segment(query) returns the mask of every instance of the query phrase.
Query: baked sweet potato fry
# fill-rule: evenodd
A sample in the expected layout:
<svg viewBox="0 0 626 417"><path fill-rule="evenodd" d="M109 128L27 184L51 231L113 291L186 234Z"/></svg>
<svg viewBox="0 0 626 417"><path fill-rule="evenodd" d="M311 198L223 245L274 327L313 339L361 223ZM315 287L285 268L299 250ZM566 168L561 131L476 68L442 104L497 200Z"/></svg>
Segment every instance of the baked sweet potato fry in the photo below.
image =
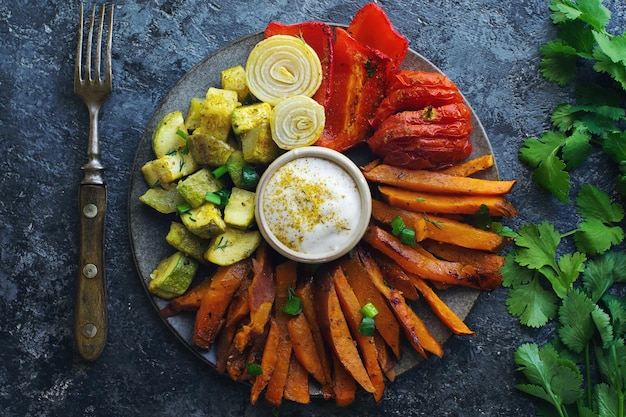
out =
<svg viewBox="0 0 626 417"><path fill-rule="evenodd" d="M295 316L288 321L288 330L292 345L294 355L302 365L312 376L315 379L323 386L328 385L321 362L315 343L311 329L304 314L302 313Z"/></svg>
<svg viewBox="0 0 626 417"><path fill-rule="evenodd" d="M202 298L211 285L211 276L205 278L199 283L191 288L182 295L175 298L169 301L168 304L159 311L160 316L165 318L173 316L182 311L197 311L200 305Z"/></svg>
<svg viewBox="0 0 626 417"><path fill-rule="evenodd" d="M361 307L357 298L349 284L341 268L336 268L333 274L333 281L339 300L341 307L349 327L356 341L366 369L372 383L375 388L374 398L377 403L381 401L384 393L385 385L382 371L378 362L378 354L373 336L365 336L359 332L360 323L363 316L360 311Z"/></svg>
<svg viewBox="0 0 626 417"><path fill-rule="evenodd" d="M278 329L279 340L277 350L277 360L275 368L266 390L265 395L265 399L270 405L279 406L282 402L284 390L288 375L290 362L292 354L292 345L289 336L287 324L290 318L290 316L282 311L288 297L288 290L295 287L296 281L297 264L291 261L287 261L278 265L275 269L276 289L274 315Z"/></svg>
<svg viewBox="0 0 626 417"><path fill-rule="evenodd" d="M466 177L472 175L490 168L494 165L494 158L492 154L485 154L487 155L480 156L449 167L441 170L439 172L449 175L460 176Z"/></svg>
<svg viewBox="0 0 626 417"><path fill-rule="evenodd" d="M336 406L343 407L349 405L354 401L356 394L356 382L343 366L335 355L332 356L333 372L333 380Z"/></svg>
<svg viewBox="0 0 626 417"><path fill-rule="evenodd" d="M378 200L372 200L372 217L379 222L388 225L398 216L402 218L405 225L416 230L416 241L420 242L428 238L436 241L448 243L469 248L494 252L498 252L509 243L508 239L496 233L480 229L465 223L442 216L415 212L392 206Z"/></svg>
<svg viewBox="0 0 626 417"><path fill-rule="evenodd" d="M393 312L385 299L375 287L369 279L367 272L357 258L353 257L344 259L340 264L348 281L361 305L364 305L370 302L376 307L379 313L376 318L375 323L376 329L381 335L396 357L400 358L400 326Z"/></svg>
<svg viewBox="0 0 626 417"><path fill-rule="evenodd" d="M209 349L223 324L223 316L235 292L240 285L242 281L248 277L251 271L251 264L249 259L245 259L234 264L227 266L219 267L212 278L210 287L204 295L196 315L194 326L193 339L195 344L202 349Z"/></svg>
<svg viewBox="0 0 626 417"><path fill-rule="evenodd" d="M279 333L276 321L272 318L270 318L268 334L264 348L261 362L262 374L257 376L256 377L252 385L251 392L251 403L255 404L258 399L260 394L269 382L274 372L278 358Z"/></svg>
<svg viewBox="0 0 626 417"><path fill-rule="evenodd" d="M368 272L368 276L374 285L388 301L394 312L399 322L404 333L412 347L421 355L427 359L426 351L430 352L440 357L443 355L443 350L440 344L434 337L422 321L407 303L401 293L396 289L387 287L384 282L384 279L378 266L369 254L367 254L362 250L357 250L357 256L360 261Z"/></svg>
<svg viewBox="0 0 626 417"><path fill-rule="evenodd" d="M402 244L398 238L376 226L369 226L363 238L365 242L392 259L408 272L414 273L424 278L448 284L459 285L480 289L495 289L500 283L493 280L493 277L481 275L474 267L456 262L438 260L418 245L414 247Z"/></svg>
<svg viewBox="0 0 626 417"><path fill-rule="evenodd" d="M363 171L363 174L367 180L375 182L394 186L409 190L438 194L473 195L504 195L510 193L516 181L490 180L459 176L454 176L439 172L426 170L417 170L401 168L386 164L381 164L367 171Z"/></svg>
<svg viewBox="0 0 626 417"><path fill-rule="evenodd" d="M461 197L454 195L443 195L413 191L389 186L379 186L378 188L385 201L394 206L417 212L459 214L475 214L483 205L487 207L491 216L502 216L511 218L517 215L517 209L503 196L469 195Z"/></svg>
<svg viewBox="0 0 626 417"><path fill-rule="evenodd" d="M274 277L269 256L270 253L266 245L262 245L257 249L256 256L252 261L253 275L249 290L250 323L242 326L241 330L236 335L234 340L236 348L242 351L248 346L253 346L253 356L260 355L263 349L262 336L265 332L268 321L271 314L275 296L276 288Z"/></svg>
<svg viewBox="0 0 626 417"><path fill-rule="evenodd" d="M250 279L246 279L240 285L226 311L225 320L223 327L218 334L215 344L216 350L216 368L219 373L226 372L226 366L235 335L241 323L248 319L250 310L248 296L248 290L250 283Z"/></svg>
<svg viewBox="0 0 626 417"><path fill-rule="evenodd" d="M321 385L322 395L325 399L331 399L334 395L333 387L332 362L331 353L330 353L320 329L317 314L317 310L314 298L314 291L312 278L303 282L296 288L296 295L302 299L302 312L306 318L320 362L323 371L324 379L327 383Z"/></svg>
<svg viewBox="0 0 626 417"><path fill-rule="evenodd" d="M454 334L461 335L474 335L475 333L445 304L428 284L419 277L410 273L410 277L413 281L416 287L420 292L433 311L439 318Z"/></svg>
<svg viewBox="0 0 626 417"><path fill-rule="evenodd" d="M380 365L381 369L389 381L394 382L396 375L395 364L393 359L389 348L380 334L375 332L374 337L378 355L378 361Z"/></svg>
<svg viewBox="0 0 626 417"><path fill-rule="evenodd" d="M504 264L505 260L503 256L494 253L490 253L473 249L465 248L451 244L436 242L431 240L427 240L421 243L424 248L439 258L449 261L458 262L472 266L481 274L487 276L491 276L494 281L501 281L501 275L500 270Z"/></svg>
<svg viewBox="0 0 626 417"><path fill-rule="evenodd" d="M343 366L361 387L370 393L374 393L376 389L372 383L358 351L354 340L352 336L338 298L332 278L332 271L323 271L315 280L315 298L318 307L317 311L321 330L332 349L335 355Z"/></svg>
<svg viewBox="0 0 626 417"><path fill-rule="evenodd" d="M308 377L309 373L297 359L294 354L293 356L292 354L289 366L288 376L285 384L284 393L284 398L301 404L306 404L310 403L310 394Z"/></svg>
<svg viewBox="0 0 626 417"><path fill-rule="evenodd" d="M413 283L404 270L392 260L388 257L379 252L377 252L372 254L376 263L379 267L384 280L388 285L400 291L405 298L411 300L417 300L419 297L418 293Z"/></svg>

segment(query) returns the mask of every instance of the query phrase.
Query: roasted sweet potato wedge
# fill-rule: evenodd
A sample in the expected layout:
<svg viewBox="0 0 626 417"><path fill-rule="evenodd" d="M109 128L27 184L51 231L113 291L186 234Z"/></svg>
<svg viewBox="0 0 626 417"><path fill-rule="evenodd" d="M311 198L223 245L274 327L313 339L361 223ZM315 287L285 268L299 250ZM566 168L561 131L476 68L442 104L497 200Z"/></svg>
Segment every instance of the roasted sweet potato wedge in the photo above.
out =
<svg viewBox="0 0 626 417"><path fill-rule="evenodd" d="M459 176L463 176L463 177L472 175L490 168L494 165L494 158L492 154L485 154L487 155L480 156L449 167L441 170L438 172L450 175Z"/></svg>
<svg viewBox="0 0 626 417"><path fill-rule="evenodd" d="M340 304L332 278L333 271L325 271L315 278L315 299L317 304L318 318L321 330L327 342L340 362L346 370L362 388L371 393L376 392L376 389L372 383L358 351Z"/></svg>
<svg viewBox="0 0 626 417"><path fill-rule="evenodd" d="M333 380L336 405L341 407L349 405L354 401L356 394L356 382L343 366L337 357L333 355L332 357L333 369Z"/></svg>
<svg viewBox="0 0 626 417"><path fill-rule="evenodd" d="M487 207L491 216L502 216L511 218L517 215L517 209L503 196L469 195L462 198L454 195L443 195L407 190L395 187L385 186L379 186L378 188L385 201L394 206L417 212L434 213L463 214L475 214L483 205Z"/></svg>
<svg viewBox="0 0 626 417"><path fill-rule="evenodd" d="M288 376L285 384L284 393L284 398L301 404L306 404L310 403L310 396L308 376L309 374L306 370L294 355L292 355L289 365Z"/></svg>
<svg viewBox="0 0 626 417"><path fill-rule="evenodd" d="M202 298L211 285L211 276L205 278L199 283L190 288L186 293L169 301L168 304L159 311L160 316L165 318L173 316L182 311L197 311L200 305Z"/></svg>
<svg viewBox="0 0 626 417"><path fill-rule="evenodd" d="M211 281L211 285L203 297L195 318L193 338L195 344L202 349L209 349L213 343L223 323L223 316L235 292L240 285L242 281L248 277L251 271L251 263L249 259L245 259L229 266L219 267L213 276Z"/></svg>
<svg viewBox="0 0 626 417"><path fill-rule="evenodd" d="M510 193L516 182L515 180L506 181L496 180L490 180L459 176L454 176L439 172L426 170L415 170L397 167L386 164L381 164L363 173L367 180L398 187L409 190L437 194L472 195L504 195Z"/></svg>
<svg viewBox="0 0 626 417"><path fill-rule="evenodd" d="M295 316L288 321L288 329L290 338L292 342L293 353L298 360L307 371L323 386L327 385L329 382L326 378L320 357L317 350L311 329L304 314L302 313Z"/></svg>
<svg viewBox="0 0 626 417"><path fill-rule="evenodd" d="M417 290L411 280L406 273L401 267L388 257L379 252L376 252L372 254L376 263L379 267L384 280L387 283L393 288L399 290L406 299L413 300L417 300L419 297Z"/></svg>
<svg viewBox="0 0 626 417"><path fill-rule="evenodd" d="M273 318L270 318L268 334L264 348L261 362L262 374L256 377L252 385L251 392L251 403L255 404L258 399L260 394L269 382L274 372L278 358L279 332L276 322Z"/></svg>
<svg viewBox="0 0 626 417"><path fill-rule="evenodd" d="M437 259L418 245L414 247L402 244L394 235L376 226L369 226L363 238L365 242L392 259L408 272L414 273L424 278L448 284L464 286L481 289L494 289L500 284L494 281L493 277L481 275L474 267L457 262L444 261Z"/></svg>
<svg viewBox="0 0 626 417"><path fill-rule="evenodd" d="M376 329L381 335L396 357L400 358L400 326L393 312L385 299L372 283L368 276L367 272L357 258L351 257L342 261L341 266L350 285L355 293L360 304L364 305L370 302L376 307L379 312L375 321Z"/></svg>
<svg viewBox="0 0 626 417"><path fill-rule="evenodd" d="M339 300L341 307L350 329L356 341L366 369L371 381L375 388L374 396L375 402L380 402L383 396L385 385L382 371L378 362L378 354L373 336L365 336L359 332L360 323L363 316L360 311L361 306L357 298L349 284L341 268L335 268L333 275L333 281Z"/></svg>

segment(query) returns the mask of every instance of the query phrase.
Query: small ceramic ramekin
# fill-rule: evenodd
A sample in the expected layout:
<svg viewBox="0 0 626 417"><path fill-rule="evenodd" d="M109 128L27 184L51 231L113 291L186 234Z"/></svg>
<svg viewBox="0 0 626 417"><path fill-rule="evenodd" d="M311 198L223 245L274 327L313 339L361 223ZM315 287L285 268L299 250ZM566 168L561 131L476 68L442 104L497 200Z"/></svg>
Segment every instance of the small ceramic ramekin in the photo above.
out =
<svg viewBox="0 0 626 417"><path fill-rule="evenodd" d="M311 146L294 149L282 155L273 162L262 175L256 192L255 209L256 221L262 235L270 246L286 258L302 263L312 264L329 262L342 256L354 248L361 239L369 223L371 214L371 194L368 184L358 167L346 155L324 147Z"/></svg>

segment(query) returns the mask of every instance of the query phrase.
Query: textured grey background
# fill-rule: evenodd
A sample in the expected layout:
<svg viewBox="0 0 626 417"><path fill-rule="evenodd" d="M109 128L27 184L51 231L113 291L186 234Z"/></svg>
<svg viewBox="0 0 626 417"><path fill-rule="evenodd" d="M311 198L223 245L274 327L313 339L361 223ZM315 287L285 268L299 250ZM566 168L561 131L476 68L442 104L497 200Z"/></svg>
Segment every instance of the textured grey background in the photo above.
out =
<svg viewBox="0 0 626 417"><path fill-rule="evenodd" d="M78 229L76 199L86 147L87 111L71 90L79 2L0 0L0 283L0 416L272 416L272 410L263 404L249 405L249 387L232 382L204 365L172 335L153 310L135 271L127 230L127 193L134 152L154 109L180 77L207 54L244 35L263 29L270 19L288 23L311 19L347 24L364 1L292 1L194 0L120 1L116 7L113 64L115 91L103 108L100 125L109 196L106 236L110 329L107 348L95 364L83 363L73 351L71 332L77 256ZM538 47L556 34L548 16L548 1L504 2L493 0L379 1L397 28L409 39L410 46L431 60L459 85L483 123L491 140L502 177L520 179L511 198L521 211L513 226L547 218L563 231L571 229L572 211L537 191L515 155L524 138L541 134L548 126L548 112L556 103L571 99L571 93L548 83L538 75ZM301 406L286 402L279 412L283 416L534 416L533 402L512 388L518 380L511 354L522 343L550 339L550 329L532 330L523 328L505 311L506 290L500 289L482 296L466 322L477 332L476 337L450 339L443 359L432 359L389 384L383 402L376 406L369 395L360 392L354 405L339 410L330 402ZM595 156L579 179L600 184L611 179ZM607 1L617 23L625 21L626 7L622 0Z"/></svg>

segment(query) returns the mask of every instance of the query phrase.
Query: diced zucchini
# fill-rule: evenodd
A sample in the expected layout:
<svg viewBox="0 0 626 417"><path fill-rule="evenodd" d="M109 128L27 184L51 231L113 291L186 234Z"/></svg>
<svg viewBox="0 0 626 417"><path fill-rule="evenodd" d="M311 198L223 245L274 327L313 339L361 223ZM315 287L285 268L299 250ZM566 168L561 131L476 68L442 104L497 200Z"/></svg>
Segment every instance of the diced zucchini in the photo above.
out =
<svg viewBox="0 0 626 417"><path fill-rule="evenodd" d="M189 110L188 108L185 120L185 125L188 130L192 132L197 129L201 125L202 121L202 113L204 105L204 98L199 98L195 97L190 100Z"/></svg>
<svg viewBox="0 0 626 417"><path fill-rule="evenodd" d="M235 134L239 135L258 126L265 125L269 125L269 121L272 109L271 105L267 103L256 103L249 105L241 106L234 109L231 115L231 120L233 131Z"/></svg>
<svg viewBox="0 0 626 417"><path fill-rule="evenodd" d="M261 234L257 231L247 231L231 228L227 228L225 232L214 238L210 246L205 255L205 259L217 265L223 266L233 264L252 255L261 242Z"/></svg>
<svg viewBox="0 0 626 417"><path fill-rule="evenodd" d="M202 205L205 201L205 196L207 192L214 192L223 188L222 182L214 177L208 168L203 168L183 179L179 181L176 188L182 197L194 208Z"/></svg>
<svg viewBox="0 0 626 417"><path fill-rule="evenodd" d="M195 259L204 263L205 261L204 256L209 246L210 241L199 237L191 233L183 224L176 222L171 222L170 228L166 237L167 242L176 249Z"/></svg>
<svg viewBox="0 0 626 417"><path fill-rule="evenodd" d="M160 180L159 181L159 176L156 168L157 166L156 160L150 160L144 164L141 168L141 170L147 185L151 188L155 187L159 185L163 185L164 184L159 184ZM171 188L170 186L166 188Z"/></svg>
<svg viewBox="0 0 626 417"><path fill-rule="evenodd" d="M153 132L152 139L152 148L157 159L165 155L186 148L186 140L176 132L180 130L186 133L187 132L183 115L181 111L175 111L165 115L160 121Z"/></svg>
<svg viewBox="0 0 626 417"><path fill-rule="evenodd" d="M223 89L232 90L237 92L238 100L243 103L247 100L250 93L249 92L246 81L245 69L240 65L238 65L221 71L221 83Z"/></svg>
<svg viewBox="0 0 626 417"><path fill-rule="evenodd" d="M143 195L139 197L140 201L145 204L164 214L169 214L177 212L177 206L185 201L185 200L174 186L167 190L159 187L155 187L147 190Z"/></svg>
<svg viewBox="0 0 626 417"><path fill-rule="evenodd" d="M156 269L150 274L151 280L148 285L148 290L152 293L160 297L167 299L173 298L183 294L187 290L193 279L198 269L198 263L192 259L188 258L183 252L178 251L169 257L159 263Z"/></svg>
<svg viewBox="0 0 626 417"><path fill-rule="evenodd" d="M198 207L181 214L181 220L190 232L202 238L208 239L221 234L226 230L226 225L222 217L221 209L209 201Z"/></svg>
<svg viewBox="0 0 626 417"><path fill-rule="evenodd" d="M224 209L224 220L226 224L232 227L240 229L246 229L253 223L255 216L255 193L250 191L235 187L232 188L230 197L228 203Z"/></svg>
<svg viewBox="0 0 626 417"><path fill-rule="evenodd" d="M207 92L202 111L202 124L198 127L199 132L213 136L217 139L224 141L228 139L229 134L231 130L231 113L239 104L237 94L235 91L210 87Z"/></svg>
<svg viewBox="0 0 626 417"><path fill-rule="evenodd" d="M188 143L190 152L196 162L205 165L217 166L224 165L230 156L236 149L226 141L221 140L210 134L199 133L195 133L189 137Z"/></svg>
<svg viewBox="0 0 626 417"><path fill-rule="evenodd" d="M198 167L191 154L182 152L177 152L173 153L167 154L154 160L154 168L160 184L165 187L165 185L173 182L196 171Z"/></svg>

